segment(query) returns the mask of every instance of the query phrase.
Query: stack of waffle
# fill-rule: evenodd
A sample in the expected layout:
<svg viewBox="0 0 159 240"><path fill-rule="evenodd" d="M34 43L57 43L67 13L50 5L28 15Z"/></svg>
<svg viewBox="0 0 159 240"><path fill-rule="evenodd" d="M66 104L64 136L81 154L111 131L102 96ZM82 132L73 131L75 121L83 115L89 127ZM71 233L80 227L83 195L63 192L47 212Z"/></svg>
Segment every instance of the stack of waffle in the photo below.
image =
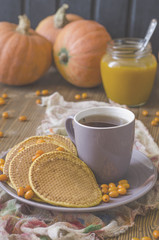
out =
<svg viewBox="0 0 159 240"><path fill-rule="evenodd" d="M59 135L54 135L52 136L34 136L27 139L13 147L8 153L6 157L3 173L7 175L9 179L8 184L17 191L19 187L30 185L35 194L33 200L38 201L43 201L50 204L67 207L89 207L97 205L101 202L102 198L101 191L92 172L85 163L78 158L76 148L72 142L66 137ZM32 162L32 160L38 150L44 152Z"/></svg>

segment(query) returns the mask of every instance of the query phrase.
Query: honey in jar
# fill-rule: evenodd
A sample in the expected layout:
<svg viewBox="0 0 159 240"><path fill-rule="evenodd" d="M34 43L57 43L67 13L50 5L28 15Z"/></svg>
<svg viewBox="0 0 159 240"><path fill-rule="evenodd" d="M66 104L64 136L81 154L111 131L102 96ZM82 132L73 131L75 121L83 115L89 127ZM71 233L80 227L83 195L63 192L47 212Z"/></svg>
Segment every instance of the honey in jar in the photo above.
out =
<svg viewBox="0 0 159 240"><path fill-rule="evenodd" d="M142 51L140 51L143 39L131 38L124 38L122 39L116 39L109 42L107 48L106 54L102 57L101 62L101 72L103 85L108 98L110 102L115 102L120 104L124 104L130 106L140 106L146 103L151 93L155 78L156 74L157 66L157 62L155 57L152 53L151 43L149 43L146 48Z"/></svg>

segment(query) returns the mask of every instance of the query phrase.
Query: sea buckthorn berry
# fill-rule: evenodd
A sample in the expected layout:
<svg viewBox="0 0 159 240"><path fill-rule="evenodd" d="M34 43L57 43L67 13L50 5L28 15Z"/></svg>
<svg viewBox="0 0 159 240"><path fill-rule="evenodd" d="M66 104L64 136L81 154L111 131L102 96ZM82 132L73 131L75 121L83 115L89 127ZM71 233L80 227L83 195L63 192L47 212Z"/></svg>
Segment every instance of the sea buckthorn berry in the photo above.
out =
<svg viewBox="0 0 159 240"><path fill-rule="evenodd" d="M154 230L153 232L153 236L156 240L157 239L159 238L159 230Z"/></svg>
<svg viewBox="0 0 159 240"><path fill-rule="evenodd" d="M64 148L59 146L59 147L56 148L56 151L65 151L65 149Z"/></svg>
<svg viewBox="0 0 159 240"><path fill-rule="evenodd" d="M3 172L4 165L2 165L4 164L0 165L0 171Z"/></svg>
<svg viewBox="0 0 159 240"><path fill-rule="evenodd" d="M17 195L21 197L25 196L24 195L24 187L19 187L17 190Z"/></svg>
<svg viewBox="0 0 159 240"><path fill-rule="evenodd" d="M109 183L109 188L114 187L116 187L115 183Z"/></svg>
<svg viewBox="0 0 159 240"><path fill-rule="evenodd" d="M23 115L21 116L19 116L19 121L26 121L27 119L27 117Z"/></svg>
<svg viewBox="0 0 159 240"><path fill-rule="evenodd" d="M143 116L148 116L148 111L147 110L143 110L142 113Z"/></svg>
<svg viewBox="0 0 159 240"><path fill-rule="evenodd" d="M126 183L124 183L121 185L127 189L131 188L130 187L130 184Z"/></svg>
<svg viewBox="0 0 159 240"><path fill-rule="evenodd" d="M124 179L121 180L117 183L120 185L122 185L124 183L128 183L128 180Z"/></svg>
<svg viewBox="0 0 159 240"><path fill-rule="evenodd" d="M46 141L43 139L39 139L35 142L38 144L38 143L42 143Z"/></svg>
<svg viewBox="0 0 159 240"><path fill-rule="evenodd" d="M38 150L36 153L36 155L41 155L45 152L42 150Z"/></svg>
<svg viewBox="0 0 159 240"><path fill-rule="evenodd" d="M38 90L35 92L36 96L40 96L41 94L40 90Z"/></svg>
<svg viewBox="0 0 159 240"><path fill-rule="evenodd" d="M5 174L1 174L0 177L0 181L7 181L8 179L7 175Z"/></svg>
<svg viewBox="0 0 159 240"><path fill-rule="evenodd" d="M32 198L34 196L34 192L31 190L30 190L26 192L24 196L26 200L27 198L28 200Z"/></svg>
<svg viewBox="0 0 159 240"><path fill-rule="evenodd" d="M22 147L17 151L20 152L24 150L26 148Z"/></svg>
<svg viewBox="0 0 159 240"><path fill-rule="evenodd" d="M32 161L36 161L34 160L36 159L42 154L37 154L32 157Z"/></svg>
<svg viewBox="0 0 159 240"><path fill-rule="evenodd" d="M155 117L154 120L155 121L158 123L159 123L159 117Z"/></svg>
<svg viewBox="0 0 159 240"><path fill-rule="evenodd" d="M0 105L4 105L5 104L5 100L4 99L0 97Z"/></svg>
<svg viewBox="0 0 159 240"><path fill-rule="evenodd" d="M151 123L152 126L157 126L159 124L154 120L152 120Z"/></svg>
<svg viewBox="0 0 159 240"><path fill-rule="evenodd" d="M47 89L43 89L45 90L42 90L42 95L46 96L47 94L48 96L49 92Z"/></svg>
<svg viewBox="0 0 159 240"><path fill-rule="evenodd" d="M103 184L99 187L104 188L108 188L108 185L107 184Z"/></svg>
<svg viewBox="0 0 159 240"><path fill-rule="evenodd" d="M149 237L145 236L140 239L142 240L153 240Z"/></svg>
<svg viewBox="0 0 159 240"><path fill-rule="evenodd" d="M159 111L157 111L155 115L158 117L159 117Z"/></svg>
<svg viewBox="0 0 159 240"><path fill-rule="evenodd" d="M2 117L6 119L10 117L9 116L8 112L3 112L2 115Z"/></svg>
<svg viewBox="0 0 159 240"><path fill-rule="evenodd" d="M103 203L104 202L109 202L110 200L109 195L105 194L102 196Z"/></svg>
<svg viewBox="0 0 159 240"><path fill-rule="evenodd" d="M4 165L5 161L4 159L0 158L0 165Z"/></svg>
<svg viewBox="0 0 159 240"><path fill-rule="evenodd" d="M2 135L4 135L2 131L0 131L0 138L4 136Z"/></svg>
<svg viewBox="0 0 159 240"><path fill-rule="evenodd" d="M126 188L122 187L124 188L120 188L117 190L120 195L125 195L127 192Z"/></svg>
<svg viewBox="0 0 159 240"><path fill-rule="evenodd" d="M109 192L109 196L113 198L115 198L119 196L119 195L118 191L111 191L113 192Z"/></svg>
<svg viewBox="0 0 159 240"><path fill-rule="evenodd" d="M103 187L101 190L103 194L104 194L108 193L108 189L109 188Z"/></svg>
<svg viewBox="0 0 159 240"><path fill-rule="evenodd" d="M37 99L36 102L36 104L41 104L41 99Z"/></svg>
<svg viewBox="0 0 159 240"><path fill-rule="evenodd" d="M28 185L24 187L24 191L25 193L30 190L32 190L30 185Z"/></svg>
<svg viewBox="0 0 159 240"><path fill-rule="evenodd" d="M81 98L82 97L78 94L77 94L74 96L75 100L80 100Z"/></svg>
<svg viewBox="0 0 159 240"><path fill-rule="evenodd" d="M2 98L6 99L7 97L8 99L8 95L5 93L3 93L2 96Z"/></svg>
<svg viewBox="0 0 159 240"><path fill-rule="evenodd" d="M110 187L109 189L108 187L108 192L115 191L117 191L117 187Z"/></svg>
<svg viewBox="0 0 159 240"><path fill-rule="evenodd" d="M81 99L86 99L88 97L87 93L82 93L81 97L83 98Z"/></svg>

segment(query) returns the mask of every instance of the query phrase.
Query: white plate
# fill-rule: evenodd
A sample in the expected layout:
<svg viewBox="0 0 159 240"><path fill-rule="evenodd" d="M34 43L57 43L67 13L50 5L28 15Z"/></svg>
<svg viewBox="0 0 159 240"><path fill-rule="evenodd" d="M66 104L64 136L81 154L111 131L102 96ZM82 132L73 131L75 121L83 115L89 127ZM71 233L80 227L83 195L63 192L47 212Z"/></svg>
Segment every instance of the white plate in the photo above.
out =
<svg viewBox="0 0 159 240"><path fill-rule="evenodd" d="M157 179L157 171L150 159L140 152L136 150L133 150L133 152L130 166L128 172L126 176L124 176L128 181L130 185L130 188L125 196L121 196L117 198L111 198L109 203L101 203L100 205L92 207L86 208L71 208L56 206L45 203L36 202L31 200L27 200L21 197L17 196L16 191L6 184L7 183L0 182L0 187L10 195L14 198L15 198L21 202L31 205L35 207L42 208L49 210L51 210L63 212L91 212L100 211L112 208L126 204L131 202L141 197L147 193L154 185Z"/></svg>

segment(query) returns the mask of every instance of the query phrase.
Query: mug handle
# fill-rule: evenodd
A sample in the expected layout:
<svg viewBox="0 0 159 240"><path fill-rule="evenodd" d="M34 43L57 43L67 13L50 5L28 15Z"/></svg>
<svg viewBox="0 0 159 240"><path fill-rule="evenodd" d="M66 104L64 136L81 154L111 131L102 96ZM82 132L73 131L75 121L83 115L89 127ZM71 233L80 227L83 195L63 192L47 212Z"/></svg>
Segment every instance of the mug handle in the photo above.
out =
<svg viewBox="0 0 159 240"><path fill-rule="evenodd" d="M65 125L66 131L69 137L74 144L75 144L75 136L74 132L73 123L74 117L73 116L69 116L69 118L68 116L65 122Z"/></svg>

